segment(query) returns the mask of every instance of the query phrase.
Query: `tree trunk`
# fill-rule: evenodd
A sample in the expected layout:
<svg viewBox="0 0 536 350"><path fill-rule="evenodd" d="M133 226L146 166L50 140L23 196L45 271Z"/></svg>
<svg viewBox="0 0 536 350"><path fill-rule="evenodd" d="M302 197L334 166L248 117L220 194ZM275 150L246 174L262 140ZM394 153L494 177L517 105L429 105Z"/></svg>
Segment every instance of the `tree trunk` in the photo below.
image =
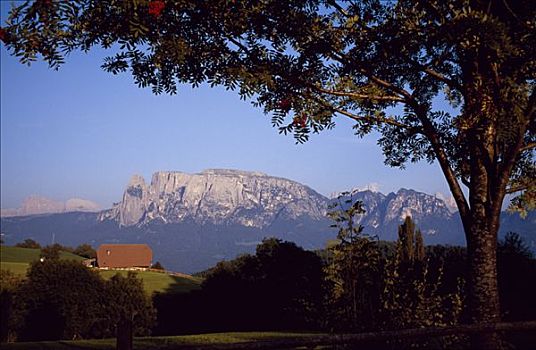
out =
<svg viewBox="0 0 536 350"><path fill-rule="evenodd" d="M122 319L118 324L117 329L116 350L132 350L133 346L133 338L132 321L126 319Z"/></svg>
<svg viewBox="0 0 536 350"><path fill-rule="evenodd" d="M471 218L468 227L465 227L467 242L469 271L467 284L468 288L468 303L471 322L475 324L483 324L496 323L500 321L500 311L497 275L497 261L496 257L499 214L490 216L489 203L489 197L487 193L487 186L479 186L470 193L471 205ZM471 337L472 349L501 349L500 339L497 333L489 334L476 334Z"/></svg>
<svg viewBox="0 0 536 350"><path fill-rule="evenodd" d="M500 316L499 300L497 279L496 256L496 233L481 231L475 229L471 234L470 243L468 243L468 260L469 264L468 287L469 289L468 302L471 318L471 322L476 324L483 323L492 323L499 322ZM500 341L497 333L492 334L478 335L474 335L472 339L472 348L479 349L500 349Z"/></svg>

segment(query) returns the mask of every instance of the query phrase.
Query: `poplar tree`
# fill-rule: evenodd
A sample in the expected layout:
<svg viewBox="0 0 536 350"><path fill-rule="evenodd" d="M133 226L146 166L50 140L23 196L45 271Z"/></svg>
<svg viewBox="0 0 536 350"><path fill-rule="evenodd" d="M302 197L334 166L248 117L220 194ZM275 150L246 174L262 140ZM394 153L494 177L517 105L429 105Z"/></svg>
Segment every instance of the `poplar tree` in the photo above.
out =
<svg viewBox="0 0 536 350"><path fill-rule="evenodd" d="M414 257L415 261L420 262L422 263L424 260L426 255L425 252L424 242L422 233L420 229L417 229L416 233L415 234L415 240Z"/></svg>
<svg viewBox="0 0 536 350"><path fill-rule="evenodd" d="M399 226L398 231L398 241L400 252L402 262L408 264L412 264L414 257L414 241L415 225L413 221L410 216L406 216L403 224Z"/></svg>

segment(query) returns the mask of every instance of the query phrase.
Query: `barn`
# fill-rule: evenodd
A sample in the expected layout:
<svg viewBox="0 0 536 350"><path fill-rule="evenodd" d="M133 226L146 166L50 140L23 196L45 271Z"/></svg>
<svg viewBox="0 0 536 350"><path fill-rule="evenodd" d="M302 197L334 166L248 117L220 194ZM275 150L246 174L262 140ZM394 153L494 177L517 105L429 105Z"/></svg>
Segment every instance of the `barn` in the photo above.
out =
<svg viewBox="0 0 536 350"><path fill-rule="evenodd" d="M152 249L146 244L101 244L97 251L97 267L105 269L141 269L150 268L152 261Z"/></svg>

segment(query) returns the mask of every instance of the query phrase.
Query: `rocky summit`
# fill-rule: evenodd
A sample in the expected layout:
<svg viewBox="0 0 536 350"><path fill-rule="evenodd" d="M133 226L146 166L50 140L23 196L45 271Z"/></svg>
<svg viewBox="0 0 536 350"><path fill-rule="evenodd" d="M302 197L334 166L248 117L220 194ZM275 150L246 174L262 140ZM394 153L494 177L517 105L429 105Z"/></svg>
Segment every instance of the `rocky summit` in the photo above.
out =
<svg viewBox="0 0 536 350"><path fill-rule="evenodd" d="M230 225L234 224L262 229L271 225L278 220L296 220L303 216L313 220L320 220L325 217L327 199L305 185L287 179L270 176L262 173L233 170L212 169L196 174L189 174L181 172L156 172L152 177L150 184L146 184L144 178L136 174L132 177L123 195L122 201L114 205L112 209L102 212L99 217L100 221L113 220L124 226L143 225L156 221L167 223L193 222L197 224Z"/></svg>

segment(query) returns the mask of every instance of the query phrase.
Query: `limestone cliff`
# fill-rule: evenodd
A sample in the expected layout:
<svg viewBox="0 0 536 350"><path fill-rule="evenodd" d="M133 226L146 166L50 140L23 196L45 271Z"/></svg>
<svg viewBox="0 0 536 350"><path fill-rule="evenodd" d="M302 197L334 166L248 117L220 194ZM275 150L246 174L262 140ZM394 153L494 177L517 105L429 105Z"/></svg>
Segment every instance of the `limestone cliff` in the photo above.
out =
<svg viewBox="0 0 536 350"><path fill-rule="evenodd" d="M167 223L176 223L189 221L201 224L237 224L250 227L265 228L279 219L296 219L303 217L314 220L324 219L328 199L306 186L293 181L260 173L234 170L210 169L197 174L189 174L181 172L156 172L152 177L151 182L148 186L142 177L137 175L133 176L124 193L122 201L114 205L112 209L101 213L99 220L116 220L123 226L141 225L157 220Z"/></svg>

